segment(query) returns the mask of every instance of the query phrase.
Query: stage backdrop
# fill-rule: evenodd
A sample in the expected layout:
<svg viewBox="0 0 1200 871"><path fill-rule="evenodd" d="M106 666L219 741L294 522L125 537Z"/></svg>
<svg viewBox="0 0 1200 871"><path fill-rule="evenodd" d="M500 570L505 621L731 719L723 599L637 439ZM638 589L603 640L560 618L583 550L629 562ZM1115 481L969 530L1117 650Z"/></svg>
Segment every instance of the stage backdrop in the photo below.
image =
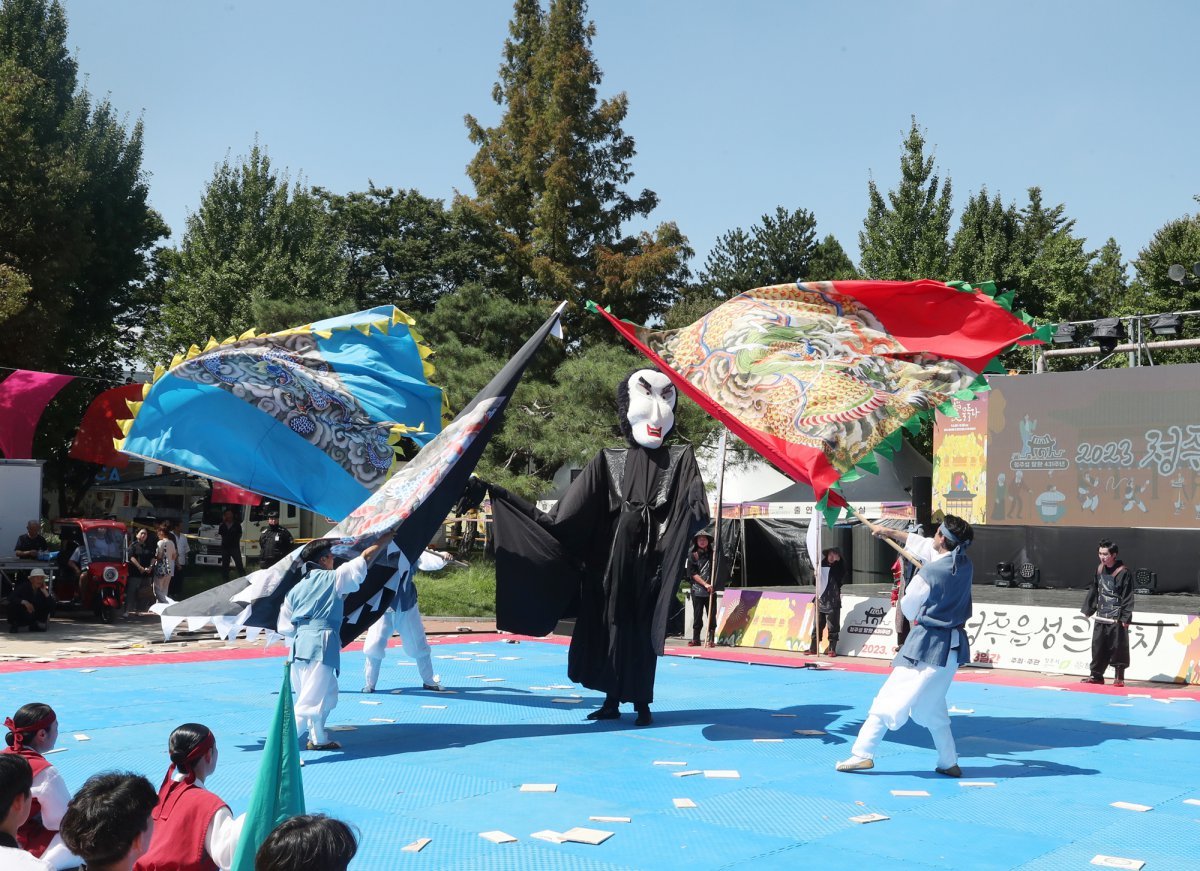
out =
<svg viewBox="0 0 1200 871"><path fill-rule="evenodd" d="M1033 606L978 604L966 628L974 666L1086 676L1090 659L1091 621L1072 609ZM737 646L765 648L797 652L807 647L811 629L811 594L773 592L727 589L718 618L720 643ZM1200 616L1137 612L1130 630L1131 664L1126 673L1130 679L1178 683L1200 684ZM893 610L887 598L844 595L838 654L890 661L893 657L896 641Z"/></svg>
<svg viewBox="0 0 1200 871"><path fill-rule="evenodd" d="M990 378L991 389L985 404L966 403L972 413L955 420L943 417L938 420L941 444L951 446L978 434L977 421L986 419L986 483L976 486L969 480L968 451L947 449L935 456L935 477L940 485L962 465L966 471L962 482L980 503L979 494L986 493L987 512L973 515L991 525L1014 525L1127 528L1200 529L1200 365L1163 366ZM950 487L940 486L934 493L954 492L953 479Z"/></svg>

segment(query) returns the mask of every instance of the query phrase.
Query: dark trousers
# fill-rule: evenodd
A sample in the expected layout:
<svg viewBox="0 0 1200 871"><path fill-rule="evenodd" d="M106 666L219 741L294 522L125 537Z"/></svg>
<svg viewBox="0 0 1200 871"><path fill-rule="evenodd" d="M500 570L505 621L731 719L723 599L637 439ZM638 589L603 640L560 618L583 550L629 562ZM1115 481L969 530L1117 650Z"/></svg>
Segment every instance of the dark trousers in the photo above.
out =
<svg viewBox="0 0 1200 871"><path fill-rule="evenodd" d="M168 587L168 596L172 599L177 601L181 599L185 569L177 565Z"/></svg>
<svg viewBox="0 0 1200 871"><path fill-rule="evenodd" d="M38 624L43 625L48 622L50 610L50 601L48 597L35 597L32 601L34 608L31 614L20 601L10 601L7 614L10 631L15 631L20 627Z"/></svg>
<svg viewBox="0 0 1200 871"><path fill-rule="evenodd" d="M830 649L836 649L840 627L840 601L837 606L828 612L818 610L814 624L814 633L810 647L815 651L819 648L820 639L823 632L828 631Z"/></svg>
<svg viewBox="0 0 1200 871"><path fill-rule="evenodd" d="M1123 678L1123 673L1130 661L1128 629L1119 623L1104 623L1096 622L1093 627L1091 675L1096 678L1102 678L1109 664L1114 666L1118 678Z"/></svg>
<svg viewBox="0 0 1200 871"><path fill-rule="evenodd" d="M222 574L225 580L229 580L229 569L231 558L236 567L240 576L245 575L245 571L240 550L240 549L230 551L223 550L221 554L221 568Z"/></svg>
<svg viewBox="0 0 1200 871"><path fill-rule="evenodd" d="M702 631L705 627L704 624L705 614L708 609L710 596L700 597L693 595L692 600L693 622L693 641L700 642Z"/></svg>

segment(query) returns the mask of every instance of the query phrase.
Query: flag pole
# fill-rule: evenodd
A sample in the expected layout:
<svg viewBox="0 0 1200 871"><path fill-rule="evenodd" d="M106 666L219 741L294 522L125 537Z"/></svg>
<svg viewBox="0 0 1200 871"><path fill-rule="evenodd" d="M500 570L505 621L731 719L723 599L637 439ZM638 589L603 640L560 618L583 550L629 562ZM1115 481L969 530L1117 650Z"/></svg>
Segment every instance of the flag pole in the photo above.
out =
<svg viewBox="0 0 1200 871"><path fill-rule="evenodd" d="M880 536L883 541L900 555L918 568L924 565L923 561L907 550L901 545L890 538L886 536ZM885 528L872 523L864 516L854 509L852 505L847 502L847 511L871 530L873 534L879 529Z"/></svg>
<svg viewBox="0 0 1200 871"><path fill-rule="evenodd" d="M718 451L716 503L716 516L712 546L713 550L709 597L707 637L707 647L714 647L717 617L717 582L720 576L721 548L720 550L723 489L723 483L726 459L728 428L722 425Z"/></svg>

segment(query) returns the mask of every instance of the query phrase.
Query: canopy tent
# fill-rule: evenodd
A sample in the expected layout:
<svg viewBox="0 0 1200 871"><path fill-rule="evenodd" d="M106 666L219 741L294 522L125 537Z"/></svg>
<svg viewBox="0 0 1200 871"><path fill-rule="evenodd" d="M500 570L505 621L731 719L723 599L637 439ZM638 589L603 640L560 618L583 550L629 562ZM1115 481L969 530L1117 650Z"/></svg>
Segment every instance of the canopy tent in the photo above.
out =
<svg viewBox="0 0 1200 871"><path fill-rule="evenodd" d="M739 522L741 526L741 566L734 583L749 586L771 586L813 584L813 572L806 552L805 537L812 508L816 501L812 488L803 483L793 483L781 489L742 503ZM886 503L910 505L913 477L930 477L933 465L905 441L892 458L879 457L879 472L843 484L843 494L853 505ZM849 581L886 582L894 553L884 544L866 535L854 535L852 524L841 524L823 531L823 547L840 547L846 562ZM754 514L756 509L768 506L769 514Z"/></svg>

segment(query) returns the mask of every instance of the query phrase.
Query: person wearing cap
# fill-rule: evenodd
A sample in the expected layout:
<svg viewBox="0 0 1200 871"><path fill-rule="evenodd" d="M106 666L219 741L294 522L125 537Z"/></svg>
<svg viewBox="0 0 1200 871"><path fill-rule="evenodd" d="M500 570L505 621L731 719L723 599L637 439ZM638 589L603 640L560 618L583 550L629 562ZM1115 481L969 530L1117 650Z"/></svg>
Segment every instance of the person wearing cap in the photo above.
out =
<svg viewBox="0 0 1200 871"><path fill-rule="evenodd" d="M215 737L209 727L196 723L184 723L171 733L168 744L171 763L158 793L158 801L152 814L154 826L148 850L135 862L134 871L210 871L214 868L228 871L232 866L245 814L235 819L224 801L206 788L206 780L217 767L218 753Z"/></svg>
<svg viewBox="0 0 1200 871"><path fill-rule="evenodd" d="M17 831L16 838L21 848L57 867L73 867L79 864L57 834L71 798L71 794L58 771L43 755L54 748L58 735L58 724L55 710L43 703L30 703L23 706L11 717L5 719L7 747L1 752L20 755L30 764L33 776L31 791L32 802L27 820Z"/></svg>
<svg viewBox="0 0 1200 871"><path fill-rule="evenodd" d="M711 545L712 537L707 529L696 534L693 539L693 547L689 552L686 573L691 585L690 593L693 613L692 640L688 641L688 646L700 646L701 636L704 626L705 612L708 607L713 586L713 551Z"/></svg>
<svg viewBox="0 0 1200 871"><path fill-rule="evenodd" d="M888 730L899 730L910 718L930 731L938 757L935 772L951 777L962 776L945 699L958 666L970 661L969 641L964 629L972 611L971 587L974 567L965 552L973 540L973 529L964 519L947 514L932 539L934 555L911 580L901 601L901 608L913 625L908 636L893 662L893 670L874 700L849 757L836 765L837 771L859 771L874 768L873 752Z"/></svg>
<svg viewBox="0 0 1200 871"><path fill-rule="evenodd" d="M317 539L306 545L301 554L303 576L286 595L277 620L277 631L287 638L293 683L297 692L294 709L298 733L308 731L307 750L340 750L340 744L329 740L325 730L326 719L337 703L341 645L340 632L343 621L343 599L360 587L371 563L391 542L394 532L390 530L358 556L336 567L332 549L336 540Z"/></svg>
<svg viewBox="0 0 1200 871"><path fill-rule="evenodd" d="M290 552L293 546L293 537L289 530L279 525L279 512L273 510L267 514L268 525L262 529L259 540L260 550L260 567L264 568L272 565Z"/></svg>
<svg viewBox="0 0 1200 871"><path fill-rule="evenodd" d="M38 568L32 570L27 577L16 585L9 597L8 610L9 631L14 634L23 626L27 626L30 631L39 632L46 631L52 603L47 587L47 576L44 570Z"/></svg>

